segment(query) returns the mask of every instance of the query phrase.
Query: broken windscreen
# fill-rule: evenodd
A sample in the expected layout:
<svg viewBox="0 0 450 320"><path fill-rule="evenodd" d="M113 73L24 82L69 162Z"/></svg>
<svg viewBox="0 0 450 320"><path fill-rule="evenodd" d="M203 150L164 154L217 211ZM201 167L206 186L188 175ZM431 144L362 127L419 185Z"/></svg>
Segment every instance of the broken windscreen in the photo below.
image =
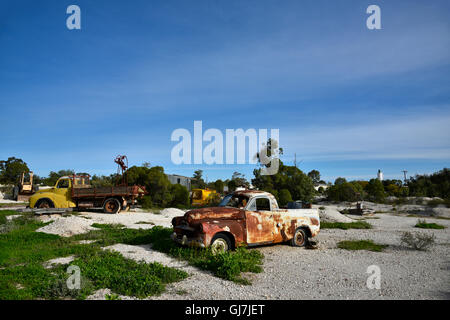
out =
<svg viewBox="0 0 450 320"><path fill-rule="evenodd" d="M232 194L225 196L223 200L220 202L219 207L225 207L244 208L247 204L249 199L247 196L241 195L235 195Z"/></svg>

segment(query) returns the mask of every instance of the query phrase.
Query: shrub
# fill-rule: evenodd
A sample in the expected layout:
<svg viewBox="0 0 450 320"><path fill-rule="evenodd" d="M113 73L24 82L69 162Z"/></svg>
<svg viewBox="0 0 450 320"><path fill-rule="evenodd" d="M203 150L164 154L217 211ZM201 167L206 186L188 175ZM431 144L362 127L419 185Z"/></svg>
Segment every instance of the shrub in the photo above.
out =
<svg viewBox="0 0 450 320"><path fill-rule="evenodd" d="M425 250L429 247L435 243L435 236L434 234L430 234L419 232L414 233L408 232L403 232L400 240L401 244L404 244L416 250Z"/></svg>

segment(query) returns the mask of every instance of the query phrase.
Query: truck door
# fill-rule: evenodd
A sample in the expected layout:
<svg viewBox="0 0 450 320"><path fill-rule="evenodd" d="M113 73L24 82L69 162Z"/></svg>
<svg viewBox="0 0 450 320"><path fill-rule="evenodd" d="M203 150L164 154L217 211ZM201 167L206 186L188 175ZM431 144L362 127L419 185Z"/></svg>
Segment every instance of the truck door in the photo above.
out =
<svg viewBox="0 0 450 320"><path fill-rule="evenodd" d="M64 207L68 207L69 206L70 194L71 180L69 179L60 179L57 184L56 186L55 193L59 196L57 200L64 202Z"/></svg>
<svg viewBox="0 0 450 320"><path fill-rule="evenodd" d="M274 238L274 225L273 212L271 211L271 207L270 200L266 197L253 198L247 207L246 216L247 238L247 244L268 243L273 242Z"/></svg>

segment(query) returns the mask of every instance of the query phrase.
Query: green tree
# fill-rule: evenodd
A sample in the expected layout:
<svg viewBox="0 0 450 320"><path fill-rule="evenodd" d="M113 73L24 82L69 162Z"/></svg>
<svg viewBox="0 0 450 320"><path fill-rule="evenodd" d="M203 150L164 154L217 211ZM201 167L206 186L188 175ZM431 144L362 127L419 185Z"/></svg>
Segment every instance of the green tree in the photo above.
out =
<svg viewBox="0 0 450 320"><path fill-rule="evenodd" d="M414 177L412 177L408 183L409 195L413 196L417 196L438 197L445 199L450 199L450 169L445 168L441 170L430 175L417 175Z"/></svg>
<svg viewBox="0 0 450 320"><path fill-rule="evenodd" d="M157 206L164 207L172 203L172 195L170 189L171 184L166 175L163 168L159 166L151 167L152 168L134 166L127 170L128 182L130 184L135 184L145 186L153 204Z"/></svg>
<svg viewBox="0 0 450 320"><path fill-rule="evenodd" d="M383 185L381 181L377 179L371 179L366 187L366 191L370 199L377 202L382 202L385 200L386 196Z"/></svg>
<svg viewBox="0 0 450 320"><path fill-rule="evenodd" d="M285 189L289 191L293 200L312 201L313 197L316 193L312 180L308 176L295 166L285 166L281 160L279 160L278 173L271 175L261 175L261 169L257 169L253 170L254 178L251 183L260 190L264 190L271 193L280 201L279 197L281 190ZM269 139L266 148L267 155L277 154L272 152L272 148L278 148L278 144ZM280 147L278 153L281 155L283 151ZM257 158L259 161L259 154L257 154Z"/></svg>
<svg viewBox="0 0 450 320"><path fill-rule="evenodd" d="M193 177L192 186L193 189L199 188L200 189L204 189L206 188L206 184L203 178L203 170L196 170L194 173Z"/></svg>
<svg viewBox="0 0 450 320"><path fill-rule="evenodd" d="M329 200L334 201L348 201L352 202L362 200L364 197L364 192L362 186L356 181L348 182L343 178L339 178L335 180L335 184L327 189L326 192Z"/></svg>
<svg viewBox="0 0 450 320"><path fill-rule="evenodd" d="M292 197L291 194L288 189L281 189L278 196L279 198L279 206L284 207L288 204L287 203L292 201Z"/></svg>
<svg viewBox="0 0 450 320"><path fill-rule="evenodd" d="M320 180L320 172L317 170L313 170L308 173L308 177L310 177L314 184L315 185L319 184Z"/></svg>
<svg viewBox="0 0 450 320"><path fill-rule="evenodd" d="M220 179L219 179L214 182L214 190L219 193L223 193L224 187L224 182Z"/></svg>
<svg viewBox="0 0 450 320"><path fill-rule="evenodd" d="M43 180L44 184L48 186L54 186L59 178L63 177L64 176L70 176L75 174L75 171L70 169L65 169L67 170L60 170L57 172L50 171L52 172L50 172L48 177Z"/></svg>
<svg viewBox="0 0 450 320"><path fill-rule="evenodd" d="M189 192L186 187L180 184L174 184L170 186L170 191L172 195L172 197L170 205L176 207L185 207L189 206L190 199L189 198Z"/></svg>
<svg viewBox="0 0 450 320"><path fill-rule="evenodd" d="M233 180L229 180L227 185L228 187L228 191L231 192L235 191L237 187L236 182Z"/></svg>
<svg viewBox="0 0 450 320"><path fill-rule="evenodd" d="M232 176L231 179L231 180L235 182L236 187L240 187L249 188L249 182L245 179L245 175L235 171Z"/></svg>
<svg viewBox="0 0 450 320"><path fill-rule="evenodd" d="M21 159L13 157L9 157L5 162L4 160L0 161L0 184L16 184L20 178L22 173L29 173L30 171L26 163Z"/></svg>

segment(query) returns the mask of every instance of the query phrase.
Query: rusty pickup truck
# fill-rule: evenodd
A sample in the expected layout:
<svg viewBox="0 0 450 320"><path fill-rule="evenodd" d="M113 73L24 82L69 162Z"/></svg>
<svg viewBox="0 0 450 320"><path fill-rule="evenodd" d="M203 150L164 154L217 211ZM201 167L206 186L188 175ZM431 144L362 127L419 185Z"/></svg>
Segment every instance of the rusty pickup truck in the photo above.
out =
<svg viewBox="0 0 450 320"><path fill-rule="evenodd" d="M196 209L186 212L184 216L176 217L172 220L174 231L171 238L181 245L203 247L210 247L215 252L226 251L241 246L251 246L285 242L289 241L294 246L303 246L308 242L308 238L316 236L320 229L320 221L317 209L280 209L274 195L267 192L254 190L241 190L227 195L221 202L218 207Z"/></svg>

